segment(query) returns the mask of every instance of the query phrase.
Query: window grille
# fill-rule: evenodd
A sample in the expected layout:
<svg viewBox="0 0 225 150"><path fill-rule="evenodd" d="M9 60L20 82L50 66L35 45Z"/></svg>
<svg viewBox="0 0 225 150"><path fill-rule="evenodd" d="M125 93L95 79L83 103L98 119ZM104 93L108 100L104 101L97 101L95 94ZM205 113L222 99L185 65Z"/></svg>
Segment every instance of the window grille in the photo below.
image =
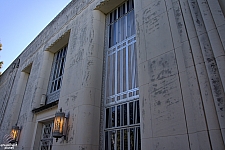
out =
<svg viewBox="0 0 225 150"><path fill-rule="evenodd" d="M108 42L106 50L105 73L105 97L104 104L105 108L104 135L104 149L109 150L141 150L140 120L139 97L138 78L137 73L136 42L136 38L134 16L134 7L133 0L128 0L123 4L112 12L107 16L107 25L108 23L107 34Z"/></svg>
<svg viewBox="0 0 225 150"><path fill-rule="evenodd" d="M51 150L52 148L53 139L52 134L53 122L51 122L43 124L42 134L41 137L40 146L40 150Z"/></svg>
<svg viewBox="0 0 225 150"><path fill-rule="evenodd" d="M106 104L112 104L120 101L120 102L133 99L138 98L139 93L137 75L137 70L136 63L137 65L136 52L136 44L135 25L134 20L133 1L129 0L121 6L119 7L109 15L109 27L108 31L109 35L109 47L107 51L106 58L107 56L106 63L106 71L107 69L106 76Z"/></svg>
<svg viewBox="0 0 225 150"><path fill-rule="evenodd" d="M59 99L61 84L62 86L62 80L64 71L65 61L66 61L67 45L64 47L56 53L55 53L52 67L52 71L51 73L49 85L47 97L47 104L55 101Z"/></svg>

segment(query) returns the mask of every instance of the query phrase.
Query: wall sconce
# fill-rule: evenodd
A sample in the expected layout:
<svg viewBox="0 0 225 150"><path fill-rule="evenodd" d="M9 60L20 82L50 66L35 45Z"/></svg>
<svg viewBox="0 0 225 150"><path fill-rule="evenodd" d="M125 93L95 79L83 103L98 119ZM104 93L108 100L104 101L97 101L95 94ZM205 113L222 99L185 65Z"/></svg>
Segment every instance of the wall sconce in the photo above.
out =
<svg viewBox="0 0 225 150"><path fill-rule="evenodd" d="M18 143L19 139L19 137L21 129L20 129L18 125L17 127L17 124L14 126L12 126L11 134L9 135L11 135L11 139L10 139L9 143Z"/></svg>
<svg viewBox="0 0 225 150"><path fill-rule="evenodd" d="M64 112L62 112L62 107L59 112L56 112L54 122L53 130L53 134L52 134L55 139L56 137L56 143L58 140L58 138L64 137L64 140L67 140L67 132L68 120L68 116L66 117Z"/></svg>

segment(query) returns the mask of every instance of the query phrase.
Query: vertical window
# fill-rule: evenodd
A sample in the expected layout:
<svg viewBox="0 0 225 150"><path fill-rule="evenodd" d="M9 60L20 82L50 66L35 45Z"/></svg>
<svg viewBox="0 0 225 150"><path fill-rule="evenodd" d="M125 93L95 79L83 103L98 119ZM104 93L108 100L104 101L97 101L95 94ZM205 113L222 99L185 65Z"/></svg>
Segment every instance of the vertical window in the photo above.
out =
<svg viewBox="0 0 225 150"><path fill-rule="evenodd" d="M62 49L55 53L53 62L52 69L50 77L49 86L47 96L47 104L57 100L59 99L61 84L62 86L62 79L64 71L65 61L66 61L67 45L66 46L62 48Z"/></svg>
<svg viewBox="0 0 225 150"><path fill-rule="evenodd" d="M40 146L40 150L51 150L52 148L53 139L52 134L53 122L51 122L43 124L42 134L41 137Z"/></svg>
<svg viewBox="0 0 225 150"><path fill-rule="evenodd" d="M105 80L105 99L104 103L105 109L105 119L104 136L105 140L104 145L104 149L111 150L141 150L140 125L139 95L138 81L137 78L137 73L136 42L136 38L134 16L134 7L133 0L128 0L122 5L116 9L107 16L107 23L108 27L107 30L108 44L106 49Z"/></svg>

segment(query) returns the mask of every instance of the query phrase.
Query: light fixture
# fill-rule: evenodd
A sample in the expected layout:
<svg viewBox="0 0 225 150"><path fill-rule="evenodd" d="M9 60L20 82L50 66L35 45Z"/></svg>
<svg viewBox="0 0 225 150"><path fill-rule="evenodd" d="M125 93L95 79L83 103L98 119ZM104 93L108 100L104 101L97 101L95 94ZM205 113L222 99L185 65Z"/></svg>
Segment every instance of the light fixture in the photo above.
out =
<svg viewBox="0 0 225 150"><path fill-rule="evenodd" d="M67 131L68 117L66 117L64 112L62 112L62 107L59 112L56 112L54 122L53 130L53 134L52 134L55 139L56 137L56 143L58 140L58 138L64 137L64 140L68 139L67 138Z"/></svg>
<svg viewBox="0 0 225 150"><path fill-rule="evenodd" d="M11 138L9 142L10 143L18 143L19 139L19 137L21 129L20 130L19 125L18 127L16 123L15 126L12 126L11 135L10 133Z"/></svg>

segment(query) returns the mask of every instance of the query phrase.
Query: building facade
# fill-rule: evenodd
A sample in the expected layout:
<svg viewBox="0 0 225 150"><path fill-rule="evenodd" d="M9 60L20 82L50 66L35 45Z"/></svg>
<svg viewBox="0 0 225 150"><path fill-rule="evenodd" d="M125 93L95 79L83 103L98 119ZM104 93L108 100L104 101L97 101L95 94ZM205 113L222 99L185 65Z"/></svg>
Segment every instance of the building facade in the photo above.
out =
<svg viewBox="0 0 225 150"><path fill-rule="evenodd" d="M9 143L12 136L11 131L13 126L18 126L20 130L17 144L13 149L30 150L143 150L155 149L192 150L225 150L225 144L225 23L225 2L221 0L72 0L27 47L0 77L0 149L7 148L3 144ZM60 109L65 113L67 122L64 126L65 137L55 139L53 131L61 125L55 122L55 115Z"/></svg>

